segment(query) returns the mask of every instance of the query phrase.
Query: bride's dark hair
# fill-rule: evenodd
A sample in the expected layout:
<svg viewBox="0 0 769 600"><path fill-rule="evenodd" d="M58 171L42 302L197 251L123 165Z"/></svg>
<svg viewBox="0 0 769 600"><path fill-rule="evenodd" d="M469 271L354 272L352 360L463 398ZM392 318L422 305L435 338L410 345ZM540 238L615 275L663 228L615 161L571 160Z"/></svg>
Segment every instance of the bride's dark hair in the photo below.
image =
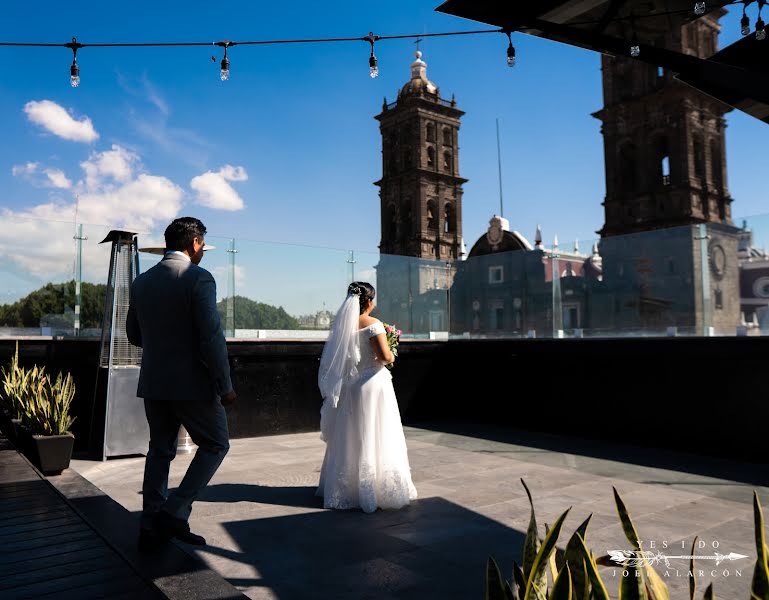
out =
<svg viewBox="0 0 769 600"><path fill-rule="evenodd" d="M376 293L374 288L369 282L353 282L348 287L347 293L350 294L359 295L360 307L360 314L362 314L367 308L369 300L374 300Z"/></svg>

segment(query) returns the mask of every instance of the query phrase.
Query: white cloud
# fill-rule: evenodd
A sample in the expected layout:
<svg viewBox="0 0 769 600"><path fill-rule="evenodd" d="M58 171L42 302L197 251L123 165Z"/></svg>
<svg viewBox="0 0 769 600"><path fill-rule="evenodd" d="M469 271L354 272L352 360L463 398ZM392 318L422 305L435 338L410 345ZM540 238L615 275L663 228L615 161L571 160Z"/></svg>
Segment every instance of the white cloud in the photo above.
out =
<svg viewBox="0 0 769 600"><path fill-rule="evenodd" d="M48 168L43 171L50 183L50 187L61 189L68 189L72 187L72 183L61 170L57 169Z"/></svg>
<svg viewBox="0 0 769 600"><path fill-rule="evenodd" d="M87 277L101 282L105 278L109 257L108 245L97 245L110 229L119 228L140 232L162 229L181 211L184 190L167 178L144 173L138 156L119 146L113 146L110 150L94 153L81 164L85 176L73 186L79 202L50 202L36 205L21 211L0 210L0 220L10 225L0 242L0 256L4 262L43 282L64 280L72 277L75 251L73 236L75 219L83 224L88 239L84 244L84 270ZM33 175L44 174L53 184L56 179L61 184L69 181L63 173L54 169L41 170L35 162L18 166L19 173L31 171ZM146 245L146 236L141 236L140 245Z"/></svg>
<svg viewBox="0 0 769 600"><path fill-rule="evenodd" d="M248 179L245 169L239 166L225 165L217 172L209 171L190 180L190 187L197 192L196 202L207 207L221 210L232 211L242 210L245 206L244 201L228 182L233 181L244 181Z"/></svg>
<svg viewBox="0 0 769 600"><path fill-rule="evenodd" d="M20 176L31 175L35 173L39 165L35 162L29 162L23 165L14 165L12 168L12 176Z"/></svg>
<svg viewBox="0 0 769 600"><path fill-rule="evenodd" d="M66 176L62 170L53 168L41 168L38 162L29 162L23 165L16 165L12 167L12 173L14 176L21 177L29 182L36 187L41 187L61 189L68 189L72 187L72 183Z"/></svg>
<svg viewBox="0 0 769 600"><path fill-rule="evenodd" d="M67 140L81 142L93 142L100 136L95 130L91 121L88 116L76 121L64 107L49 100L31 101L24 106L24 111L30 121L42 127L55 135Z"/></svg>
<svg viewBox="0 0 769 600"><path fill-rule="evenodd" d="M120 146L113 144L111 150L92 153L89 159L80 164L86 174L85 185L87 189L97 189L109 183L105 180L112 179L118 182L123 183L130 181L133 175L135 165L140 161L138 155L125 149Z"/></svg>
<svg viewBox="0 0 769 600"><path fill-rule="evenodd" d="M232 181L245 181L249 178L244 168L240 166L236 167L229 165L225 165L220 169L219 173L225 180Z"/></svg>

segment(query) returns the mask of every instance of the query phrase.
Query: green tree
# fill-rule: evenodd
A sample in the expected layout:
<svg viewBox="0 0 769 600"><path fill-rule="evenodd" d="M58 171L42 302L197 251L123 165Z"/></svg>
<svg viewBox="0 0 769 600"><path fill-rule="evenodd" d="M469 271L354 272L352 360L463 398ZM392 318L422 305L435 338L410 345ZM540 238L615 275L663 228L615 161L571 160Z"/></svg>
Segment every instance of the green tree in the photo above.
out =
<svg viewBox="0 0 769 600"><path fill-rule="evenodd" d="M281 307L277 307L264 303L260 303L245 297L236 295L234 305L235 329L274 329L291 330L300 329L300 325L297 319L289 314ZM227 324L226 319L228 298L225 298L216 305L225 328Z"/></svg>
<svg viewBox="0 0 769 600"><path fill-rule="evenodd" d="M59 323L63 319L74 322L75 290L75 281L70 281L58 284L49 283L12 304L0 305L0 326L19 327L39 327L41 318L47 315L64 315L56 319ZM106 284L95 284L84 282L81 288L81 328L99 328L102 323L106 288Z"/></svg>

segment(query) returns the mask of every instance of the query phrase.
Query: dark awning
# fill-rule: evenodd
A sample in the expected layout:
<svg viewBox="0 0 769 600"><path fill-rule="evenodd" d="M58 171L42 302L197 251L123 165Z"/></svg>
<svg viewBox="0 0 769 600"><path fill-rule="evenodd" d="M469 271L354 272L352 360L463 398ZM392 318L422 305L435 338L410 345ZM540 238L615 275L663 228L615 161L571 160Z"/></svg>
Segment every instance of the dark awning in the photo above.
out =
<svg viewBox="0 0 769 600"><path fill-rule="evenodd" d="M628 57L631 41L641 47L638 59L678 74L678 79L721 101L769 123L769 78L765 78L769 48L769 40L759 42L752 34L706 59L654 46L653 38L661 29L678 27L696 18L692 0L510 0L503 2L492 0L449 0L438 6L437 11L510 30L534 35L603 53ZM630 19L627 15L645 15L641 18ZM725 10L716 8L720 16Z"/></svg>

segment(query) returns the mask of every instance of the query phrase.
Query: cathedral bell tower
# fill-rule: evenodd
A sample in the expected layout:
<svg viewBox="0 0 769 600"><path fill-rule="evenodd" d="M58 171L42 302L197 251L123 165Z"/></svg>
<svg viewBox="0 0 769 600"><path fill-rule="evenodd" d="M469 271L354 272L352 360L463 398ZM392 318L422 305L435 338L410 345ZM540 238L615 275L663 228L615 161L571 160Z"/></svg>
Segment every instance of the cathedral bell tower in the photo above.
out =
<svg viewBox="0 0 769 600"><path fill-rule="evenodd" d="M459 258L462 236L462 186L467 180L459 177L459 152L458 135L462 111L457 109L455 100L448 101L441 98L438 89L426 76L427 65L422 59L422 52L416 51L416 59L411 65L411 79L402 87L395 102L388 104L386 98L381 113L375 117L379 121L382 138L382 178L374 184L380 187L381 219L380 253L438 260L451 260Z"/></svg>
<svg viewBox="0 0 769 600"><path fill-rule="evenodd" d="M731 197L727 189L724 115L730 107L674 79L673 73L631 58L603 55L601 59L604 97L604 108L593 115L601 121L604 140L606 177L605 220L601 236L611 236L707 222L731 225ZM656 43L670 49L704 58L713 55L717 50L720 17L727 11L717 10L674 30L659 31Z"/></svg>

